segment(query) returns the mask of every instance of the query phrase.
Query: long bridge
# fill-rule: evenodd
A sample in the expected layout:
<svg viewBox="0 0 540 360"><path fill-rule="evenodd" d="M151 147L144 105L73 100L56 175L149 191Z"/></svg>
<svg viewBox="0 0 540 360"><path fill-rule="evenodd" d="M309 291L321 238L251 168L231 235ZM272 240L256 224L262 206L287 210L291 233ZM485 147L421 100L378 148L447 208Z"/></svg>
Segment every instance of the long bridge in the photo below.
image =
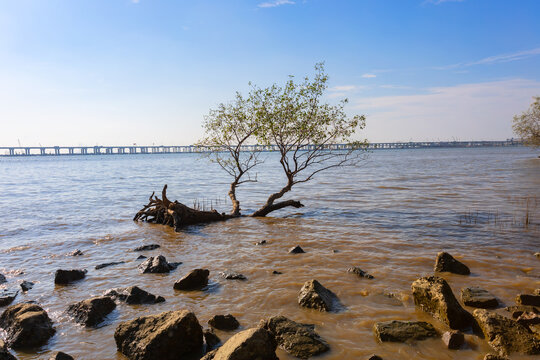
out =
<svg viewBox="0 0 540 360"><path fill-rule="evenodd" d="M158 146L135 145L131 146L38 146L0 147L0 156L49 156L72 155L108 155L139 154L162 154L185 153L198 153L211 151L211 147L193 145L183 146L170 146L162 145ZM445 148L499 147L518 146L522 145L521 141L512 139L503 141L459 141L419 142L401 142L369 143L361 148L369 150L392 149L410 149ZM278 145L245 145L240 148L244 151L279 151ZM325 149L332 150L345 150L350 149L350 145L346 144L330 144L325 146ZM309 150L315 149L316 145L306 145L304 149Z"/></svg>

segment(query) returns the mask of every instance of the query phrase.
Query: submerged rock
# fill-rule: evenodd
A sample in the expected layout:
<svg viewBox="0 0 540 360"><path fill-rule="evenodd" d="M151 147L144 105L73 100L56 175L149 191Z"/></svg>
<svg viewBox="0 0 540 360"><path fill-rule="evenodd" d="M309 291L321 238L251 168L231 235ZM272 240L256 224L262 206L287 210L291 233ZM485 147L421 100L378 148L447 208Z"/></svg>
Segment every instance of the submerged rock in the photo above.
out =
<svg viewBox="0 0 540 360"><path fill-rule="evenodd" d="M253 328L238 333L232 337L224 344L220 348L209 353L200 360L279 360L276 355L275 352L277 345L275 340L272 334L263 328Z"/></svg>
<svg viewBox="0 0 540 360"><path fill-rule="evenodd" d="M448 272L456 274L465 275L470 275L470 269L464 264L454 258L453 256L446 252L438 253L434 269L435 272Z"/></svg>
<svg viewBox="0 0 540 360"><path fill-rule="evenodd" d="M206 344L206 348L207 352L213 349L214 349L221 343L221 339L210 329L205 329L203 332L203 336Z"/></svg>
<svg viewBox="0 0 540 360"><path fill-rule="evenodd" d="M255 245L263 245L267 244L267 241L266 240L262 240L260 241L255 243Z"/></svg>
<svg viewBox="0 0 540 360"><path fill-rule="evenodd" d="M477 323L489 344L501 355L507 355L513 353L527 354L528 355L540 354L540 340L530 333L527 328L510 319L493 312L482 309L476 309L473 313L474 318L476 319Z"/></svg>
<svg viewBox="0 0 540 360"><path fill-rule="evenodd" d="M147 259L147 257L143 255L139 255L136 259L137 260Z"/></svg>
<svg viewBox="0 0 540 360"><path fill-rule="evenodd" d="M468 306L479 308L484 308L486 309L491 308L496 308L498 305L498 300L490 293L488 291L478 287L472 287L468 288L463 288L461 291L461 298L463 303Z"/></svg>
<svg viewBox="0 0 540 360"><path fill-rule="evenodd" d="M117 262L112 262L100 264L95 266L95 269L98 270L104 268L121 264L123 264L126 262L124 261L119 261Z"/></svg>
<svg viewBox="0 0 540 360"><path fill-rule="evenodd" d="M145 245L134 248L133 251L138 252L143 251L147 251L154 250L160 248L160 245L156 244L147 244L149 245Z"/></svg>
<svg viewBox="0 0 540 360"><path fill-rule="evenodd" d="M395 320L393 321L379 322L374 325L374 332L377 339L382 342L408 342L422 340L429 338L437 337L438 335L432 324L426 322L404 321L399 321Z"/></svg>
<svg viewBox="0 0 540 360"><path fill-rule="evenodd" d="M261 322L261 326L273 334L279 346L292 355L301 359L307 359L311 357L325 352L330 349L329 345L314 331L314 325L303 324L295 322L283 316L277 316Z"/></svg>
<svg viewBox="0 0 540 360"><path fill-rule="evenodd" d="M377 355L374 354L370 356L367 360L383 360L383 358Z"/></svg>
<svg viewBox="0 0 540 360"><path fill-rule="evenodd" d="M78 280L84 279L86 275L87 271L82 269L66 270L64 270L60 269L56 271L55 276L55 281L54 279L55 284L58 284L65 285Z"/></svg>
<svg viewBox="0 0 540 360"><path fill-rule="evenodd" d="M128 304L152 304L164 302L166 300L161 296L157 296L146 291L136 286L132 286L127 288L122 288L112 289L106 292L104 295L110 297L115 300L126 302Z"/></svg>
<svg viewBox="0 0 540 360"><path fill-rule="evenodd" d="M4 311L0 317L0 327L6 331L6 341L7 345L15 349L24 348L30 348L39 347L46 344L50 337L54 335L55 331L53 324L46 312L46 311L36 304L24 303L14 305L10 306Z"/></svg>
<svg viewBox="0 0 540 360"><path fill-rule="evenodd" d="M465 341L464 334L458 331L447 331L442 335L442 339L447 348L450 349L454 350L458 349L463 345Z"/></svg>
<svg viewBox="0 0 540 360"><path fill-rule="evenodd" d="M279 275L284 274L282 272L275 270L271 273L274 275Z"/></svg>
<svg viewBox="0 0 540 360"><path fill-rule="evenodd" d="M194 356L202 351L203 341L203 334L202 329L196 317L193 313L186 310L164 312L157 315L140 317L130 321L124 322L118 325L114 335L118 350L130 359L139 360L176 360L190 356Z"/></svg>
<svg viewBox="0 0 540 360"><path fill-rule="evenodd" d="M469 327L472 323L473 318L470 313L463 309L455 297L448 283L442 278L433 276L418 279L412 283L412 289L415 305L419 306L422 310L430 314L437 319L447 324L452 329L457 330Z"/></svg>
<svg viewBox="0 0 540 360"><path fill-rule="evenodd" d="M101 296L92 298L70 305L67 310L67 313L73 316L76 322L83 324L88 327L96 326L104 320L106 316L116 308L115 302L109 296Z"/></svg>
<svg viewBox="0 0 540 360"><path fill-rule="evenodd" d="M6 283L7 281L6 277L2 274L0 272L0 284Z"/></svg>
<svg viewBox="0 0 540 360"><path fill-rule="evenodd" d="M516 303L520 305L524 305L535 306L540 307L540 295L522 294L521 294L516 297Z"/></svg>
<svg viewBox="0 0 540 360"><path fill-rule="evenodd" d="M67 255L71 256L82 256L83 254L83 252L81 250L77 249L72 252Z"/></svg>
<svg viewBox="0 0 540 360"><path fill-rule="evenodd" d="M31 282L25 280L20 283L20 286L23 292L25 292L33 288L34 284L35 283Z"/></svg>
<svg viewBox="0 0 540 360"><path fill-rule="evenodd" d="M199 290L203 288L208 285L209 270L205 269L195 269L181 279L176 282L173 287L177 290Z"/></svg>
<svg viewBox="0 0 540 360"><path fill-rule="evenodd" d="M12 303L18 294L18 290L4 289L3 288L0 292L0 307L6 306Z"/></svg>
<svg viewBox="0 0 540 360"><path fill-rule="evenodd" d="M297 245L298 246L295 246L291 248L290 248L288 252L291 254L294 254L305 253L305 252L301 247Z"/></svg>
<svg viewBox="0 0 540 360"><path fill-rule="evenodd" d="M149 258L139 265L138 268L141 273L168 273L176 268L180 263L168 263L166 259L162 254L158 256Z"/></svg>
<svg viewBox="0 0 540 360"><path fill-rule="evenodd" d="M347 272L352 273L362 278L373 279L374 277L361 269L358 267L352 267L348 269Z"/></svg>
<svg viewBox="0 0 540 360"><path fill-rule="evenodd" d="M75 359L71 356L63 352L57 352L56 354L49 358L49 360L73 360Z"/></svg>
<svg viewBox="0 0 540 360"><path fill-rule="evenodd" d="M247 280L247 277L240 273L234 271L226 270L219 273L219 275L225 279L230 280Z"/></svg>
<svg viewBox="0 0 540 360"><path fill-rule="evenodd" d="M211 318L208 322L209 325L213 328L220 330L224 330L229 331L237 329L240 325L236 318L232 315L230 314L226 314L228 315L216 315Z"/></svg>
<svg viewBox="0 0 540 360"><path fill-rule="evenodd" d="M305 283L301 289L298 299L299 305L303 307L315 309L321 311L334 311L341 307L338 297L331 291L322 285L316 280L312 280Z"/></svg>

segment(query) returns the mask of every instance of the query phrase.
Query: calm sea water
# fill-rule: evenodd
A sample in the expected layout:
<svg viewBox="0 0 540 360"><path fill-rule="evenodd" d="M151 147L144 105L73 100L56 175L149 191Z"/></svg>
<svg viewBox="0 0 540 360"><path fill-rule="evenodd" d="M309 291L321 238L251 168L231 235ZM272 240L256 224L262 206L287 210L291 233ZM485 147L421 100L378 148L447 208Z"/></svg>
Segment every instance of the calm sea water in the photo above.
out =
<svg viewBox="0 0 540 360"><path fill-rule="evenodd" d="M295 188L289 197L301 200L306 208L281 210L264 219L239 218L227 222L189 228L179 233L163 226L132 222L133 215L146 203L152 191L160 192L165 183L169 186L168 197L192 206L194 202L229 212L226 196L229 180L217 167L195 154L159 155L30 157L0 158L0 270L9 280L3 287L16 287L22 279L37 283L33 289L17 297L16 302L36 300L46 308L55 322L57 333L47 346L34 352L17 352L19 359L46 359L49 351L64 351L80 359L125 359L116 351L113 336L117 323L144 315L185 308L195 312L203 326L213 314L234 314L244 328L255 327L261 318L282 314L296 321L316 324L318 333L330 343L332 350L320 359L358 359L376 353L387 359L481 359L490 349L485 341L467 334L468 348L458 351L445 350L441 340L428 340L414 345L377 343L372 333L373 323L389 320L426 320L444 332L444 326L414 308L409 285L418 277L431 274L438 251L447 250L471 267L471 277L445 275L457 296L462 286L482 286L495 294L504 305L512 305L516 294L540 288L540 260L533 255L540 250L540 160L535 152L526 148L488 148L375 151L359 167L330 172ZM147 306L119 305L100 328L90 330L76 325L64 312L68 305L113 288L136 285L168 299L162 304ZM259 169L259 183L242 186L238 194L244 214L260 206L271 192L279 189L284 179L275 165L276 154L268 154L267 162ZM299 308L296 299L303 282L315 278L339 295L347 310L340 313L320 313ZM169 275L138 274L135 246L157 242L162 247L145 255L164 254L169 261L183 261L182 265ZM189 293L172 290L173 282L195 268L210 268L211 287L208 291ZM87 279L65 288L53 285L54 271L61 268L88 268ZM217 272L228 268L246 274L248 282L222 281ZM346 273L349 266L358 266L375 276L375 280L363 280ZM121 265L94 271L94 265L114 261L127 261ZM301 245L307 254L290 255L286 252L294 245ZM75 258L66 255L77 248L85 254ZM293 359L284 352L277 350L280 359ZM218 332L223 341L233 334ZM264 246L254 246L260 239L269 242ZM387 292L395 294L400 301L386 297ZM282 271L283 275L272 275L273 270Z"/></svg>

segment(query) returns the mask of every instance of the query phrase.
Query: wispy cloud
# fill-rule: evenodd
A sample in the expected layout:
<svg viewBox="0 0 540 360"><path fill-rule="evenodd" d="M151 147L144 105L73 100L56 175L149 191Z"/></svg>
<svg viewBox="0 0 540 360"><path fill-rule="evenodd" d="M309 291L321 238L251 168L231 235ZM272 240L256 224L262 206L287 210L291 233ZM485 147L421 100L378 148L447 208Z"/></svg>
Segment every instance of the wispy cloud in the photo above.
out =
<svg viewBox="0 0 540 360"><path fill-rule="evenodd" d="M474 66L479 65L487 65L500 63L504 63L522 60L528 58L535 56L540 55L540 48L536 48L528 50L512 53L503 54L492 56L490 56L476 61L460 63L444 66L434 68L440 70L445 70L466 67Z"/></svg>
<svg viewBox="0 0 540 360"><path fill-rule="evenodd" d="M398 85L391 84L388 84L384 85L380 85L380 88L389 89L401 89L399 90L407 89L411 89L411 87L410 86Z"/></svg>
<svg viewBox="0 0 540 360"><path fill-rule="evenodd" d="M425 2L424 0L424 4L429 3L437 5L448 2L461 2L465 0L426 0Z"/></svg>
<svg viewBox="0 0 540 360"><path fill-rule="evenodd" d="M335 86L329 89L330 91L334 91L345 92L354 90L358 87L354 85L342 85L340 86Z"/></svg>
<svg viewBox="0 0 540 360"><path fill-rule="evenodd" d="M273 0L275 1L271 1L265 2L258 4L258 7L264 8L268 8L277 7L283 5L291 5L295 4L295 2L290 0Z"/></svg>
<svg viewBox="0 0 540 360"><path fill-rule="evenodd" d="M377 75L370 73L366 73L361 76L363 78L373 78L377 77Z"/></svg>

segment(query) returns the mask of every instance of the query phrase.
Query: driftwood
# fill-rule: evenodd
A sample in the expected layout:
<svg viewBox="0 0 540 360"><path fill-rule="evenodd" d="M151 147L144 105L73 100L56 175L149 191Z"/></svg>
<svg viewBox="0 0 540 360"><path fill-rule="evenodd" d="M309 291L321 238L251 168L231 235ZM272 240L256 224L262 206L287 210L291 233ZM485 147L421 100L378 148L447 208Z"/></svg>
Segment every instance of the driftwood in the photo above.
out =
<svg viewBox="0 0 540 360"><path fill-rule="evenodd" d="M189 207L176 201L172 202L166 196L167 185L164 185L162 192L162 197L160 200L153 192L149 199L149 203L136 213L133 221L145 221L158 224L168 225L178 230L185 226L226 220L236 216L217 212L216 210L210 211L202 211L195 209Z"/></svg>

